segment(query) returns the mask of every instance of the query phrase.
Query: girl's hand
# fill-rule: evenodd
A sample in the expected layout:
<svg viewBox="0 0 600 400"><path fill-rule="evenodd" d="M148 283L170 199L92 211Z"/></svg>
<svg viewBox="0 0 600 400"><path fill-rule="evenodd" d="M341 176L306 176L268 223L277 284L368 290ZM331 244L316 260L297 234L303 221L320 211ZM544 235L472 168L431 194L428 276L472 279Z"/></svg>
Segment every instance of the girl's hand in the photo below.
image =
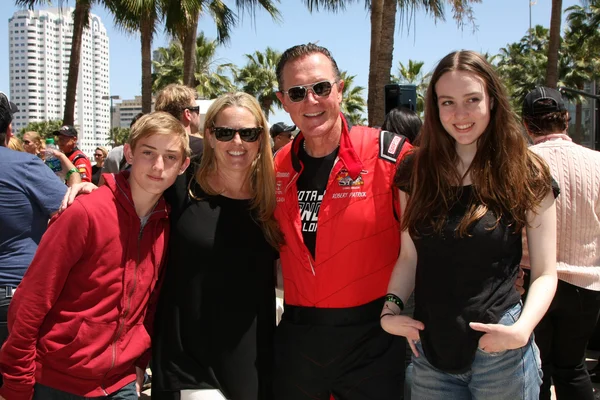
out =
<svg viewBox="0 0 600 400"><path fill-rule="evenodd" d="M515 349L523 347L528 343L531 333L523 332L516 324L509 326L498 324L487 324L472 322L469 325L473 330L486 333L479 339L479 348L484 351L489 353Z"/></svg>
<svg viewBox="0 0 600 400"><path fill-rule="evenodd" d="M407 337L406 338L416 358L419 354L415 346L415 342L419 339L419 331L424 330L424 324L421 322L407 316L390 314L386 315L384 310L380 322L383 329L387 332L394 335Z"/></svg>

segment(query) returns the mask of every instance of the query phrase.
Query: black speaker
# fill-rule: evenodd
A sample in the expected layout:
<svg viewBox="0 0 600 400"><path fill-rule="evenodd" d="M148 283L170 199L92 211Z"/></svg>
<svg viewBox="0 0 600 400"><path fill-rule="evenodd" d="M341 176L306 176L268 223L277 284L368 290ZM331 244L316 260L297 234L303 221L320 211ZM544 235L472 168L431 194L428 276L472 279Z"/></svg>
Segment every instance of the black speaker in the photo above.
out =
<svg viewBox="0 0 600 400"><path fill-rule="evenodd" d="M417 99L416 85L387 84L389 85L385 85L385 113L386 115L393 109L400 106L416 111Z"/></svg>

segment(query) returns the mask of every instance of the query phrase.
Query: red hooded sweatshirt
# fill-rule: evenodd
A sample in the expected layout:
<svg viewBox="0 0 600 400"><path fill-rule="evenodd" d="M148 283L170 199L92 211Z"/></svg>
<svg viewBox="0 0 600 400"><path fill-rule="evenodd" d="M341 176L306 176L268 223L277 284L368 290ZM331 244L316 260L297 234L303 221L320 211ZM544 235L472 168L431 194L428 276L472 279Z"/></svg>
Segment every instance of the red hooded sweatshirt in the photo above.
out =
<svg viewBox="0 0 600 400"><path fill-rule="evenodd" d="M0 371L4 381L0 394L7 400L31 400L35 382L76 395L93 397L111 394L135 380L135 365L145 368L150 356L152 321L168 236L167 206L162 196L144 227L135 211L127 178L128 171L117 175L105 175L106 185L88 195L79 197L67 210L51 223L41 241L36 254L11 303L8 316L9 335L0 352Z"/></svg>

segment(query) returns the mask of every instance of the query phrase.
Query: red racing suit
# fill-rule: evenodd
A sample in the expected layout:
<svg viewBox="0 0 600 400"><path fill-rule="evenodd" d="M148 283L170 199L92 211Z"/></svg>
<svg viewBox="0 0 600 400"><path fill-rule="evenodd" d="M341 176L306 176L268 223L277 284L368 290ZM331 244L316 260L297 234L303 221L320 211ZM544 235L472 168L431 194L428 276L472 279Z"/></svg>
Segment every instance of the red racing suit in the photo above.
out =
<svg viewBox="0 0 600 400"><path fill-rule="evenodd" d="M92 169L90 161L87 157L82 151L75 147L74 151L67 155L69 160L71 161L79 173L81 177L82 182L91 182L92 174Z"/></svg>
<svg viewBox="0 0 600 400"><path fill-rule="evenodd" d="M342 114L342 131L338 156L334 163L319 210L315 255L314 259L304 243L296 182L303 168L297 154L303 139L302 131L298 134L292 143L280 149L275 158L277 206L275 216L284 235L285 243L280 250L286 304L305 307L338 308L354 307L368 303L385 295L391 273L399 254L400 246L399 213L399 202L396 189L392 185L397 165L406 152L413 147L401 135L366 127L356 126L350 128Z"/></svg>

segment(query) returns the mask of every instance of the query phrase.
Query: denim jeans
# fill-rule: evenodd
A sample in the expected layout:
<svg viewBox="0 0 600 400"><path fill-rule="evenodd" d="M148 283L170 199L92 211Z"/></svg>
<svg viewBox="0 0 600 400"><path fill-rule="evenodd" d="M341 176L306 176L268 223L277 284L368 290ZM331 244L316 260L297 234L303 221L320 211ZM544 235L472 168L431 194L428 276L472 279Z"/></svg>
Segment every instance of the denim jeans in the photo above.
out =
<svg viewBox="0 0 600 400"><path fill-rule="evenodd" d="M33 400L101 400L99 399L108 400L138 400L138 397L136 389L136 382L134 381L108 396L86 397L76 395L65 392L40 384L35 384Z"/></svg>
<svg viewBox="0 0 600 400"><path fill-rule="evenodd" d="M437 369L429 363L423 353L422 344L418 341L416 346L420 356L412 359L414 368L411 398L421 400L538 400L540 387L542 381L541 364L538 350L532 336L528 343L522 348L494 353L488 353L478 349L473 362L469 371L461 374L450 374ZM520 316L522 307L520 303L511 308L501 317L499 324L508 326L514 324Z"/></svg>

